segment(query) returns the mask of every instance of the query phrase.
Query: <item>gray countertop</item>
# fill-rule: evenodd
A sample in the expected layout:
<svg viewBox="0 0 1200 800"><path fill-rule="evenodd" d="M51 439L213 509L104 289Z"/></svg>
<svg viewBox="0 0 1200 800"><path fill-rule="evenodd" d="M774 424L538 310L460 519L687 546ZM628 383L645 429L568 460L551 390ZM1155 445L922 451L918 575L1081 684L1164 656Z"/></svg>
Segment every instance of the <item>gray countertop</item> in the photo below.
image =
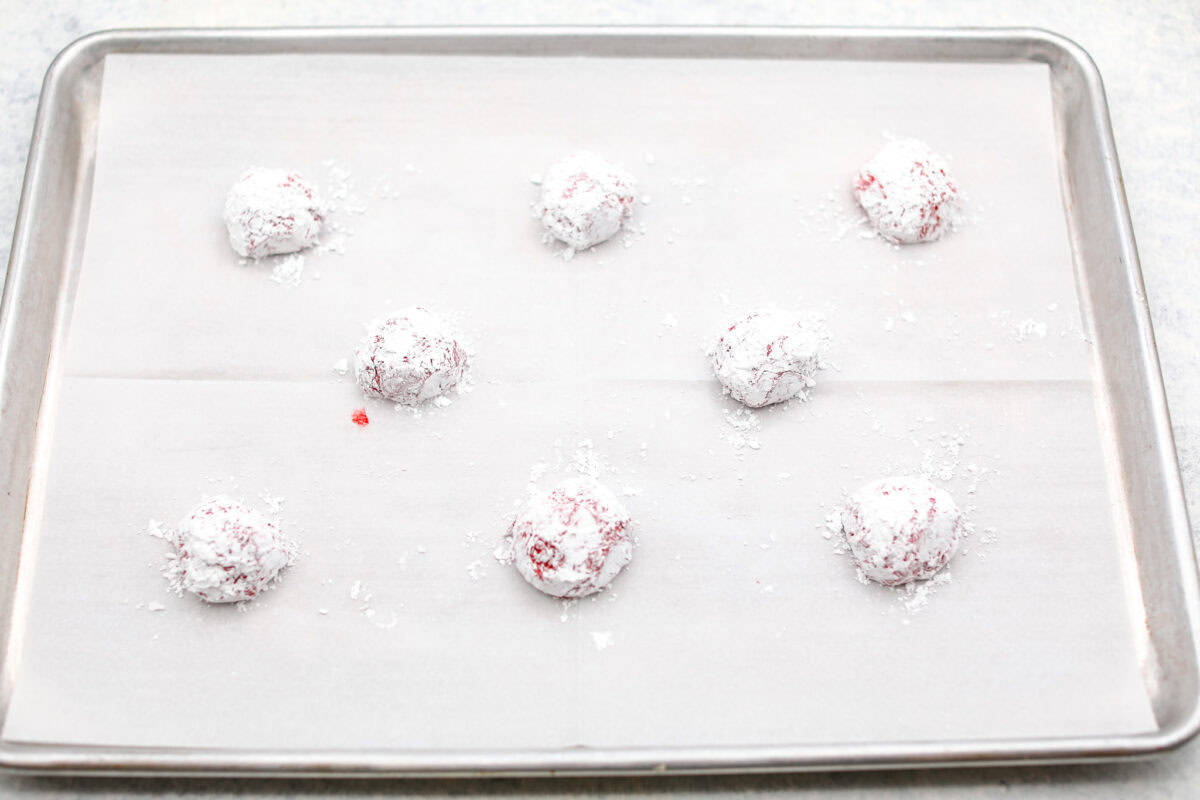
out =
<svg viewBox="0 0 1200 800"><path fill-rule="evenodd" d="M790 2L762 0L610 0L586 5L537 0L489 3L482 0L336 3L308 0L262 4L228 0L118 0L92 3L52 0L36 4L0 1L0 104L5 122L0 138L0 260L6 264L41 78L53 55L76 37L98 29L128 27L433 24L738 24L989 26L1040 26L1073 38L1092 54L1104 76L1170 404L1189 506L1196 509L1200 496L1200 281L1194 272L1200 259L1200 136L1200 6L1185 0L1061 2L979 0L969 3L868 0L817 0ZM1031 797L1195 797L1200 788L1200 742L1155 760L1114 765L836 774L689 778L374 782L40 778L0 775L0 796L56 797L153 795L374 796L386 794L532 794L548 796L583 796L606 792L636 795L835 793L851 797L887 796L905 788L922 796L991 797L1013 788Z"/></svg>

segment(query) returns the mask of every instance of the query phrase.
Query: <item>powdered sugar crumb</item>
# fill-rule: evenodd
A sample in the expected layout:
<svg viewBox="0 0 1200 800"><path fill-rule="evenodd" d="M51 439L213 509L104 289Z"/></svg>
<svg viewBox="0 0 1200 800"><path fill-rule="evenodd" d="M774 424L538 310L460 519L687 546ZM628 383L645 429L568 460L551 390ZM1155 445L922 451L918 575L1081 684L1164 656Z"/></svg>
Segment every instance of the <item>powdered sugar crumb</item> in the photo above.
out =
<svg viewBox="0 0 1200 800"><path fill-rule="evenodd" d="M1044 339L1047 334L1047 327L1046 323L1033 320L1032 318L1027 318L1017 323L1014 327L1017 341L1025 341L1031 339Z"/></svg>
<svg viewBox="0 0 1200 800"><path fill-rule="evenodd" d="M560 622L564 623L568 622L571 617L571 611L574 609L578 602L578 598L562 599L561 607Z"/></svg>
<svg viewBox="0 0 1200 800"><path fill-rule="evenodd" d="M722 411L726 427L721 432L721 438L731 445L738 457L743 457L746 450L757 450L761 448L761 443L756 434L761 431L761 422L754 411L744 406L731 410L727 408Z"/></svg>
<svg viewBox="0 0 1200 800"><path fill-rule="evenodd" d="M951 583L952 577L949 570L943 570L935 575L929 580L910 583L904 586L901 591L897 591L897 598L907 612L916 613L924 609L933 595L939 588Z"/></svg>
<svg viewBox="0 0 1200 800"><path fill-rule="evenodd" d="M152 518L149 518L145 531L146 534L156 538L168 541L172 540L173 536L169 528L162 522Z"/></svg>
<svg viewBox="0 0 1200 800"><path fill-rule="evenodd" d="M385 609L381 612L374 604L374 596L363 580L354 580L349 587L349 597L355 604L362 616L374 626L381 629L392 629L399 623L399 618L395 611L390 609ZM326 613L322 610L318 613Z"/></svg>
<svg viewBox="0 0 1200 800"><path fill-rule="evenodd" d="M273 282L290 287L298 286L301 282L304 270L305 258L303 254L297 253L281 257L276 260L271 273L270 278Z"/></svg>

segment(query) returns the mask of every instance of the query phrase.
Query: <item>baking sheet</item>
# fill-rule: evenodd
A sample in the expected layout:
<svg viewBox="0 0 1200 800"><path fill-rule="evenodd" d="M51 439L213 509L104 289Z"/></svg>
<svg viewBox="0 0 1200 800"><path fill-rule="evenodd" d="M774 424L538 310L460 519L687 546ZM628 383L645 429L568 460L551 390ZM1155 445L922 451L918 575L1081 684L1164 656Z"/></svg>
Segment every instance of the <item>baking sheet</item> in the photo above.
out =
<svg viewBox="0 0 1200 800"><path fill-rule="evenodd" d="M1138 602L1124 591L1125 535L1109 492L1057 181L1045 66L596 59L110 56L106 63L92 211L50 453L24 648L4 738L21 741L235 747L519 747L798 743L1131 733L1155 728L1137 667ZM581 449L595 454L634 512L641 544L611 593L564 608L489 558L509 511L544 465L546 483ZM845 488L923 464L944 475L980 531L925 607L909 612L896 592L860 584L817 527ZM281 585L244 612L167 596L155 568L163 543L135 535L150 517L172 521L211 491L284 497L284 520L308 553ZM738 447L700 347L730 314L766 302L823 309L832 333L831 362L811 403L756 413L758 449ZM348 421L361 396L329 368L352 349L364 321L389 308L418 302L453 313L477 348L475 392L418 418L372 403L366 430ZM353 230L344 252L310 255L299 287L271 283L268 265L236 266L218 217L225 189L247 164L290 165L328 184L329 160L358 181L339 218ZM937 246L898 250L858 236L844 184L886 131L919 136L952 155L975 219ZM544 162L575 147L590 147L628 165L642 181L644 234L562 262L542 242L527 209Z"/></svg>

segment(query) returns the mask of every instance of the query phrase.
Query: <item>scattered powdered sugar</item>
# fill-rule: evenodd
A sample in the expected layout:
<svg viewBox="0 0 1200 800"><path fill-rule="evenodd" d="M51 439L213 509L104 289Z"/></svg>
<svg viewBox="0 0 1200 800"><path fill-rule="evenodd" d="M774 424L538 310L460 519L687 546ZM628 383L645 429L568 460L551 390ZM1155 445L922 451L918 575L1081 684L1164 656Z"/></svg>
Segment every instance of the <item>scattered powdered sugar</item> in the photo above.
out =
<svg viewBox="0 0 1200 800"><path fill-rule="evenodd" d="M849 552L847 544L843 535L841 519L841 507L837 506L827 511L823 521L816 526L824 539L833 543L834 553L840 555Z"/></svg>
<svg viewBox="0 0 1200 800"><path fill-rule="evenodd" d="M327 216L320 240L314 249L317 254L345 255L348 239L356 233L350 223L350 217L366 214L367 206L357 193L357 181L349 167L332 159L327 159L321 163L326 168L325 191ZM377 179L377 186L391 186L382 176ZM319 274L314 273L313 278L319 278Z"/></svg>
<svg viewBox="0 0 1200 800"><path fill-rule="evenodd" d="M144 532L151 537L160 539L166 541L172 541L174 537L174 533L172 529L164 523L150 517Z"/></svg>
<svg viewBox="0 0 1200 800"><path fill-rule="evenodd" d="M573 609L578 616L577 610L578 602L578 598L562 599L561 605L560 622L565 623L571 619Z"/></svg>
<svg viewBox="0 0 1200 800"><path fill-rule="evenodd" d="M830 242L839 242L850 236L857 239L874 239L878 236L865 214L849 192L828 191L813 203L798 207L794 219L798 236L825 235ZM793 202L800 203L804 198L794 195Z"/></svg>
<svg viewBox="0 0 1200 800"><path fill-rule="evenodd" d="M276 260L269 279L279 284L294 287L300 284L304 269L305 257L301 254L297 253Z"/></svg>
<svg viewBox="0 0 1200 800"><path fill-rule="evenodd" d="M924 477L937 480L944 483L952 480L956 477L960 462L960 455L965 442L965 438L969 433L949 433L942 431L937 440L937 450L928 447L923 451L920 472Z"/></svg>
<svg viewBox="0 0 1200 800"><path fill-rule="evenodd" d="M269 491L265 489L258 494L259 499L263 501L267 509L267 513L278 522L278 518L282 511L283 506L286 501L286 497L273 495Z"/></svg>
<svg viewBox="0 0 1200 800"><path fill-rule="evenodd" d="M950 583L952 579L950 570L943 570L928 580L915 582L907 584L897 591L897 598L907 612L916 613L923 609L937 589Z"/></svg>
<svg viewBox="0 0 1200 800"><path fill-rule="evenodd" d="M1032 318L1027 318L1017 323L1015 326L1016 337L1018 341L1024 341L1030 339L1044 339L1047 334L1047 327L1046 323L1033 320Z"/></svg>
<svg viewBox="0 0 1200 800"><path fill-rule="evenodd" d="M590 636L597 651L602 651L613 645L613 633L610 631L593 631Z"/></svg>
<svg viewBox="0 0 1200 800"><path fill-rule="evenodd" d="M353 601L358 611L374 626L381 629L390 629L396 627L399 621L399 617L394 610L385 609L381 612L374 604L374 596L363 580L355 580L350 585L348 591L349 600Z"/></svg>
<svg viewBox="0 0 1200 800"><path fill-rule="evenodd" d="M506 536L498 540L492 552L493 556L498 563L505 566L512 564L513 560L512 543L511 536Z"/></svg>
<svg viewBox="0 0 1200 800"><path fill-rule="evenodd" d="M486 575L484 564L481 560L476 559L470 562L466 567L467 572L472 581L478 581Z"/></svg>
<svg viewBox="0 0 1200 800"><path fill-rule="evenodd" d="M596 451L593 441L589 439L584 439L579 441L576 449L566 467L582 476L597 479L604 469L604 465Z"/></svg>
<svg viewBox="0 0 1200 800"><path fill-rule="evenodd" d="M1048 338L1052 333L1059 338L1075 337L1087 341L1079 324L1059 318L1053 331L1048 323L1031 316L1025 316L1008 309L990 311L987 316L989 321L995 326L1004 337L1011 341L1020 343L1029 342L1039 342ZM1047 307L1048 313L1055 313L1059 307L1057 303L1050 303Z"/></svg>
<svg viewBox="0 0 1200 800"><path fill-rule="evenodd" d="M757 435L761 430L761 422L753 410L743 406L734 409L724 408L723 413L725 426L721 431L721 438L732 446L735 452L739 457L743 457L746 450L758 450L762 445Z"/></svg>

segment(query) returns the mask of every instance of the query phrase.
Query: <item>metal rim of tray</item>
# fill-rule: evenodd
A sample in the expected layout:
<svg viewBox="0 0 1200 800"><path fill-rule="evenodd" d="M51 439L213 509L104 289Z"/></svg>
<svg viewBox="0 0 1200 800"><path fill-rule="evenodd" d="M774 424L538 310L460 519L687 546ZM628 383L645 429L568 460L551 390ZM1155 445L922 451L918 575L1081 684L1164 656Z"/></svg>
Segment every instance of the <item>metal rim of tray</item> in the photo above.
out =
<svg viewBox="0 0 1200 800"><path fill-rule="evenodd" d="M479 55L503 53L516 36L532 42L532 55L578 55L581 43L602 44L600 55L675 57L700 56L699 46L739 53L739 57L856 60L1035 62L1050 66L1059 141L1082 135L1102 163L1097 186L1079 186L1063 166L1064 202L1078 213L1104 215L1114 227L1112 241L1093 243L1070 231L1077 263L1082 249L1104 247L1112 278L1128 296L1129 328L1124 352L1144 394L1140 433L1156 450L1163 480L1150 488L1166 529L1145 534L1151 555L1175 566L1170 594L1173 636L1183 641L1184 660L1155 665L1162 684L1172 687L1173 713L1158 713L1159 730L1147 734L1034 739L808 744L789 746L570 748L551 750L235 750L28 744L0 740L0 767L40 773L325 776L464 776L661 774L1060 763L1145 756L1178 747L1200 731L1200 623L1200 587L1161 375L1101 78L1090 56L1070 39L1038 29L817 28L801 27L417 27L399 28L114 30L90 34L69 45L54 60L44 78L0 313L0 440L15 443L0 471L5 500L0 513L0 549L20 553L29 470L43 393L17 392L18 372L36 366L45 377L51 337L38 337L35 315L64 289L38 276L57 267L62 273L79 254L78 242L62 242L41 232L38 220L52 199L73 198L69 239L80 239L85 223L92 162L62 157L95 126L77 92L77 79L112 53L373 53L448 52ZM0 712L6 711L14 679L13 644L20 636L20 601L12 599L20 558L0 564L0 636L5 644L0 681ZM1064 105L1085 118L1081 130L1068 129ZM1157 611L1148 597L1148 615Z"/></svg>

